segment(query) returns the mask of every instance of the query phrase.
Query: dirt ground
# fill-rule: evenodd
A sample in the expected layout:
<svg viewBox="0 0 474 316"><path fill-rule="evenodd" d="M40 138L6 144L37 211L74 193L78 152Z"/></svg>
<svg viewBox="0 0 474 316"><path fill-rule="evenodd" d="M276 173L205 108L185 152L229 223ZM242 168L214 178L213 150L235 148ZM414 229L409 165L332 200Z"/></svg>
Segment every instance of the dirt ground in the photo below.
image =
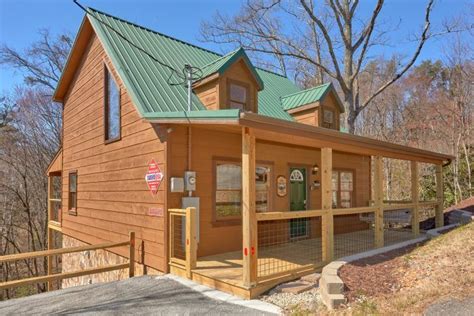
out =
<svg viewBox="0 0 474 316"><path fill-rule="evenodd" d="M340 270L340 276L347 286L345 295L349 298L347 306L335 313L374 313L389 314L422 313L430 304L449 299L462 299L474 297L474 222L447 233L422 245L413 246L357 261L346 265Z"/></svg>

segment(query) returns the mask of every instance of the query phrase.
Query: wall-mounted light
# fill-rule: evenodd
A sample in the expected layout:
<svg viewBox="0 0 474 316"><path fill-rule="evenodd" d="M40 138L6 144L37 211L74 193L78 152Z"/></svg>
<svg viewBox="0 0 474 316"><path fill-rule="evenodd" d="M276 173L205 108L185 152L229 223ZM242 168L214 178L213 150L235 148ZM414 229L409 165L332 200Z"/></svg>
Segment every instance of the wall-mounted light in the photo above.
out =
<svg viewBox="0 0 474 316"><path fill-rule="evenodd" d="M316 164L314 165L313 165L311 170L313 175L317 175L317 174L319 170L319 166Z"/></svg>

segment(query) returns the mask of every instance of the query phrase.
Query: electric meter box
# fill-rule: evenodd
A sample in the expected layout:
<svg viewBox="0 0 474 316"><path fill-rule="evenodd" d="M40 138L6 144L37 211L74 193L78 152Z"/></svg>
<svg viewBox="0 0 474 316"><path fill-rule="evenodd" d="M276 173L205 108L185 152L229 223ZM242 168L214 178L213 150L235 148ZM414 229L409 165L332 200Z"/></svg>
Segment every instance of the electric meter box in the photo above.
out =
<svg viewBox="0 0 474 316"><path fill-rule="evenodd" d="M171 177L170 180L170 188L171 192L184 192L184 179L179 177Z"/></svg>
<svg viewBox="0 0 474 316"><path fill-rule="evenodd" d="M185 191L195 191L196 189L196 172L194 171L185 171L184 178L184 187Z"/></svg>

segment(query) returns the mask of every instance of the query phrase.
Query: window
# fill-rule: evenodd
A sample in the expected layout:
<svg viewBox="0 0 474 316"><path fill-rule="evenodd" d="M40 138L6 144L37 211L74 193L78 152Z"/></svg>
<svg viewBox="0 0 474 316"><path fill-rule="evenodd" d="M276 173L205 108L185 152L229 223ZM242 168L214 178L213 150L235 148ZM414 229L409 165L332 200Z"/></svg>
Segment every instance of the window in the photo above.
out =
<svg viewBox="0 0 474 316"><path fill-rule="evenodd" d="M77 213L77 172L75 171L69 173L69 184L68 205L68 209L70 214L76 215Z"/></svg>
<svg viewBox="0 0 474 316"><path fill-rule="evenodd" d="M328 128L335 128L334 119L334 113L332 110L324 109L323 110L323 127Z"/></svg>
<svg viewBox="0 0 474 316"><path fill-rule="evenodd" d="M247 106L247 97L248 92L246 87L242 85L234 83L230 83L229 94L229 107L232 109L239 109L243 111L246 110Z"/></svg>
<svg viewBox="0 0 474 316"><path fill-rule="evenodd" d="M354 178L353 171L342 171L334 170L332 173L332 208L348 208L352 207L353 203L353 184Z"/></svg>
<svg viewBox="0 0 474 316"><path fill-rule="evenodd" d="M220 161L216 163L216 172L215 179L216 183L215 202L215 216L216 220L227 220L238 219L241 217L242 203L242 170L239 162ZM256 185L256 212L264 212L269 210L270 183L271 167L263 165L257 165L255 177Z"/></svg>
<svg viewBox="0 0 474 316"><path fill-rule="evenodd" d="M120 119L120 91L117 85L112 76L105 66L105 108L104 115L105 137L105 141L108 142L119 140L121 136L120 130L121 126Z"/></svg>

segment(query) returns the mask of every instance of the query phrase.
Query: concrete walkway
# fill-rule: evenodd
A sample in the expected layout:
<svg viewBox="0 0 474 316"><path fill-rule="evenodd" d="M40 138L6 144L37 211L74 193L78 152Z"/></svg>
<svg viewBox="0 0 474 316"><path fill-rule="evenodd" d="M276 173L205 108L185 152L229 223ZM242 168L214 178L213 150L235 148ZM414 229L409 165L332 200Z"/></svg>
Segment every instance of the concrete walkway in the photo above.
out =
<svg viewBox="0 0 474 316"><path fill-rule="evenodd" d="M0 315L59 315L83 314L106 315L232 315L274 315L265 312L218 300L213 299L182 284L170 279L151 276L142 276L121 281L75 287L41 294L33 295L28 297L0 302Z"/></svg>

